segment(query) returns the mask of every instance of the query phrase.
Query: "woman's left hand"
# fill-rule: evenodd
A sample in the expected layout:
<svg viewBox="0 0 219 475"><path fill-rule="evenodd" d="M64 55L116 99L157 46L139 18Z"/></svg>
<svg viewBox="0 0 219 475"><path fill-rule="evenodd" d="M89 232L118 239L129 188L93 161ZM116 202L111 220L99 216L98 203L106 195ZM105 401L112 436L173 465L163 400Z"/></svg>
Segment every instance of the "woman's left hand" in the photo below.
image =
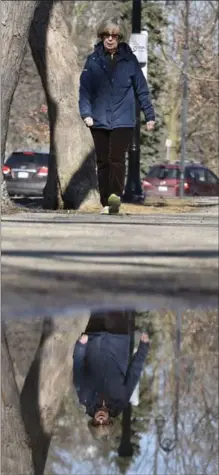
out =
<svg viewBox="0 0 219 475"><path fill-rule="evenodd" d="M149 345L150 341L148 334L145 332L144 331L141 335L141 336L140 340L145 343L148 343Z"/></svg>
<svg viewBox="0 0 219 475"><path fill-rule="evenodd" d="M149 131L153 129L155 125L155 121L150 121L146 123L146 129Z"/></svg>

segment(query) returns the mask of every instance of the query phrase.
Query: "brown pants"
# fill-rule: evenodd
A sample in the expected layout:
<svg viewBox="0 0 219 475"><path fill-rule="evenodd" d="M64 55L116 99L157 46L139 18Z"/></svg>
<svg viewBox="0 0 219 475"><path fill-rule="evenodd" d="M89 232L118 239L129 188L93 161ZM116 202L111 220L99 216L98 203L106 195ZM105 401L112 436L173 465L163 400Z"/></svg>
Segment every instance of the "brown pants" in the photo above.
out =
<svg viewBox="0 0 219 475"><path fill-rule="evenodd" d="M95 148L97 164L100 198L102 206L107 206L109 196L113 193L121 197L124 191L125 173L125 154L131 144L133 131L133 128L118 128L110 130L102 129L94 129L90 129L93 137Z"/></svg>

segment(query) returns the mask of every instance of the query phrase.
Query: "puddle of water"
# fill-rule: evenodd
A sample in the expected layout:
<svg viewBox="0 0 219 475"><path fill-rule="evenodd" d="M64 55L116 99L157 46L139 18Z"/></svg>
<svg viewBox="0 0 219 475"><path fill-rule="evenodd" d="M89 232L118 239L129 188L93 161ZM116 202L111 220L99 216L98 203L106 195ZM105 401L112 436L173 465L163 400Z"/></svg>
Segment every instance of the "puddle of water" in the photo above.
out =
<svg viewBox="0 0 219 475"><path fill-rule="evenodd" d="M3 328L14 369L17 385L20 391L21 412L24 428L29 437L35 468L35 474L56 475L124 475L216 475L218 471L218 317L217 309L203 310L182 310L176 313L172 310L123 310L114 308L110 311L106 309L87 311L74 318L65 315L53 319L47 318L44 322L40 319L6 322ZM3 394L7 390L8 374L3 373ZM13 444L13 434L9 426L7 444ZM87 341L77 342L83 333L88 336Z"/></svg>
<svg viewBox="0 0 219 475"><path fill-rule="evenodd" d="M107 442L100 442L94 439L88 428L89 417L85 412L85 408L78 403L77 395L72 391L67 395L57 422L46 466L46 475L101 474L99 475L118 474L155 474L159 475L216 474L218 470L217 448L218 434L218 423L217 412L218 408L217 345L214 336L213 319L210 325L207 315L183 314L180 329L180 344L177 349L176 333L177 319L173 314L160 315L155 313L136 318L140 330L149 326L152 335L150 354L145 361L134 403L130 405L130 413L123 412L118 418L119 423ZM135 345L138 345L140 334L139 329L135 333ZM119 456L121 451L127 453L127 457ZM159 422L165 424L159 430Z"/></svg>

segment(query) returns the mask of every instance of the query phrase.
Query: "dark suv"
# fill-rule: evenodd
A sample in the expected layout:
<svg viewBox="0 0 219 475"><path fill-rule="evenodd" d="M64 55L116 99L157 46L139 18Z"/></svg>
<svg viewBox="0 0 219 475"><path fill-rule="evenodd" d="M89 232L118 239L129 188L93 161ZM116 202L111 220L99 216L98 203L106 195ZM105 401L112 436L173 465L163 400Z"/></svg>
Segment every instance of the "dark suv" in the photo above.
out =
<svg viewBox="0 0 219 475"><path fill-rule="evenodd" d="M143 179L142 186L145 197L150 196L168 197L179 196L180 176L180 165L178 161L174 163L166 163L152 166L147 176ZM219 196L219 179L211 170L200 164L190 162L185 164L184 183L184 196Z"/></svg>
<svg viewBox="0 0 219 475"><path fill-rule="evenodd" d="M15 152L7 158L2 169L3 175L6 181L8 192L10 196L42 196L47 179L48 171L48 160L49 154L30 152Z"/></svg>

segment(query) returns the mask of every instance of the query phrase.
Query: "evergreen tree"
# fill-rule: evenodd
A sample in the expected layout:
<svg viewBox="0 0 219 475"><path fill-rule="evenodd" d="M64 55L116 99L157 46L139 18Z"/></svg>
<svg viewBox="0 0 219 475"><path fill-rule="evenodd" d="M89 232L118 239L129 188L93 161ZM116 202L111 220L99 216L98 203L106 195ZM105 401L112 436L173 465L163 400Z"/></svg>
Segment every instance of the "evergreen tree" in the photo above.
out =
<svg viewBox="0 0 219 475"><path fill-rule="evenodd" d="M151 97L156 113L156 125L154 131L151 133L146 132L145 127L145 121L142 113L141 118L141 175L144 176L152 164L162 159L162 155L164 151L165 135L165 124L161 109L161 95L164 88L165 80L165 70L160 51L163 41L162 32L167 23L165 12L163 5L159 2L142 0L142 9L141 28L148 30L148 80ZM131 31L132 1L126 1L121 3L121 17L130 25L129 35Z"/></svg>

